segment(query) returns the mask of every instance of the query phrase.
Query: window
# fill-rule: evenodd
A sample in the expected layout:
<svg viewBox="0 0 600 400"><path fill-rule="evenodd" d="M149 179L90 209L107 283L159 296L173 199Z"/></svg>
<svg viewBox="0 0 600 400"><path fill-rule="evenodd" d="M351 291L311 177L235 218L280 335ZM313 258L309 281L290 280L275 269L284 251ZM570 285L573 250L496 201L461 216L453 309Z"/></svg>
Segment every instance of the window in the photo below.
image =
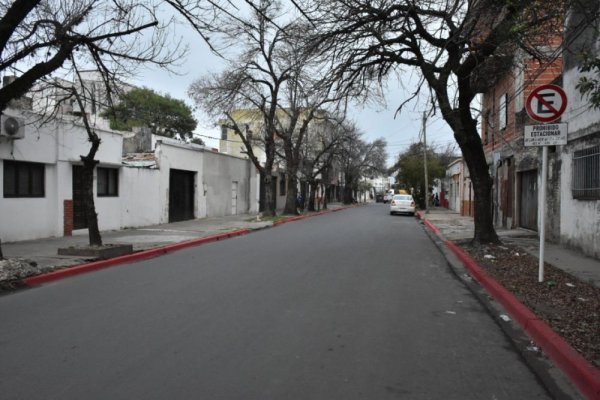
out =
<svg viewBox="0 0 600 400"><path fill-rule="evenodd" d="M508 114L507 101L507 94L505 94L500 97L499 102L499 129L505 129L507 126L507 118Z"/></svg>
<svg viewBox="0 0 600 400"><path fill-rule="evenodd" d="M489 141L490 131L490 125L491 121L490 119L491 115L491 111L487 110L484 115L484 116L482 120L482 131L483 141L484 145L487 145Z"/></svg>
<svg viewBox="0 0 600 400"><path fill-rule="evenodd" d="M100 197L113 197L118 196L118 169L114 168L103 168L99 167L97 170L97 195Z"/></svg>
<svg viewBox="0 0 600 400"><path fill-rule="evenodd" d="M45 165L38 163L10 161L4 161L3 188L4 198L15 197L45 197Z"/></svg>
<svg viewBox="0 0 600 400"><path fill-rule="evenodd" d="M221 140L227 140L228 132L228 128L222 125L221 126Z"/></svg>
<svg viewBox="0 0 600 400"><path fill-rule="evenodd" d="M596 200L600 198L600 145L586 149L577 151L573 155L573 167L572 190L573 198L578 199Z"/></svg>
<svg viewBox="0 0 600 400"><path fill-rule="evenodd" d="M279 181L279 188L280 196L285 196L286 194L286 179L285 175L282 175Z"/></svg>

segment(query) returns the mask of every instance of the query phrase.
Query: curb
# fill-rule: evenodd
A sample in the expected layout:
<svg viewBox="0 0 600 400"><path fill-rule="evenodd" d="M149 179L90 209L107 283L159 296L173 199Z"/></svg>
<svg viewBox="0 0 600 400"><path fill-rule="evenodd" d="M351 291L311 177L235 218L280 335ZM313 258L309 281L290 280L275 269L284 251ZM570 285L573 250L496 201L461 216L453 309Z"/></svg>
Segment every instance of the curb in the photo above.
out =
<svg viewBox="0 0 600 400"><path fill-rule="evenodd" d="M247 234L252 231L248 229L240 229L230 232L217 234L159 247L109 259L101 260L66 268L61 269L23 279L23 283L28 286L34 286L93 271L125 263L158 257L159 256L186 248Z"/></svg>
<svg viewBox="0 0 600 400"><path fill-rule="evenodd" d="M25 278L21 280L25 286L32 287L73 276L122 264L153 258L183 249L247 234L252 232L253 230L246 228L224 233L216 234L200 238L154 248L126 255L63 268L46 273ZM341 207L333 210L324 210L307 216L303 215L288 218L273 223L273 227L286 223L301 220L310 217L344 210L351 207Z"/></svg>
<svg viewBox="0 0 600 400"><path fill-rule="evenodd" d="M327 209L311 213L313 214L295 216L280 220L274 222L272 226L278 226L283 224L317 216L340 211L348 209L354 206L345 206L334 209Z"/></svg>
<svg viewBox="0 0 600 400"><path fill-rule="evenodd" d="M544 351L555 364L563 371L587 399L600 399L600 371L578 353L559 335L547 324L536 315L498 282L487 274L483 269L472 257L453 242L442 237L439 229L419 213L419 217L427 227L440 237L446 246L463 264L476 281L489 292L494 299L499 302L522 328Z"/></svg>

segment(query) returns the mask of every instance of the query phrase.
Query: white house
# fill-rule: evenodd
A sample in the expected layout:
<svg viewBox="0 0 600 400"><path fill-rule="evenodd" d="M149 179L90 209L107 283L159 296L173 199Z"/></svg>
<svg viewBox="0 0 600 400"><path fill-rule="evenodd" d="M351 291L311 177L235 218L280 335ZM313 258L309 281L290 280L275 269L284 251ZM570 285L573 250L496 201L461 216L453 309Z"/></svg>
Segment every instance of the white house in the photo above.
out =
<svg viewBox="0 0 600 400"><path fill-rule="evenodd" d="M96 128L102 142L96 157L99 162L94 178L94 195L100 230L108 230L142 226L188 219L258 212L258 175L249 160L216 153L202 146L190 145L171 139L163 138L155 141L155 149L142 157L129 155L123 158L123 137L121 132ZM0 197L0 237L5 242L56 236L69 235L75 230L85 228L86 222L82 210L82 195L79 183L81 168L80 156L87 154L89 147L86 131L73 117L65 116L40 126L36 122L40 117L31 112L7 108L1 117L0 154L0 178L2 182ZM7 130L12 122L17 124L18 132L9 137Z"/></svg>
<svg viewBox="0 0 600 400"><path fill-rule="evenodd" d="M580 31L589 9L578 9L585 5L573 4L568 13L566 21L566 37L565 42L570 44L563 54L564 65L563 70L563 86L568 98L567 108L561 121L568 123L568 144L560 147L560 243L569 247L577 249L590 256L600 259L600 111L592 109L587 98L582 98L576 86L583 74L579 72L580 58L585 50L599 57L598 22L583 31Z"/></svg>

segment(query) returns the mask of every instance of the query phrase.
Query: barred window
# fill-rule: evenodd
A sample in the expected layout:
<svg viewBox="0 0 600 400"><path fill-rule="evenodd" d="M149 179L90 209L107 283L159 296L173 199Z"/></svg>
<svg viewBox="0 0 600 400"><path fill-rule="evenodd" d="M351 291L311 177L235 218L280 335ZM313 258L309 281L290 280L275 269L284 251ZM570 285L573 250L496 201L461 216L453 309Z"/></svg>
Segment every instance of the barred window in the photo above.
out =
<svg viewBox="0 0 600 400"><path fill-rule="evenodd" d="M3 188L3 194L5 198L28 197L45 197L45 164L26 162L12 161L4 160Z"/></svg>
<svg viewBox="0 0 600 400"><path fill-rule="evenodd" d="M595 200L600 199L600 145L582 150L575 151L573 158L572 194L574 199Z"/></svg>

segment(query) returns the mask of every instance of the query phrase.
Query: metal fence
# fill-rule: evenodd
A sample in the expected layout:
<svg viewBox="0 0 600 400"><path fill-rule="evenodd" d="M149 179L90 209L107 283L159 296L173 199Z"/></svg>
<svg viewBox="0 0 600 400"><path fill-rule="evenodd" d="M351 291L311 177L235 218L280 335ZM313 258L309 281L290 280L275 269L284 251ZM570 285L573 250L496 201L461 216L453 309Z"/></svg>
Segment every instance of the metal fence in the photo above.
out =
<svg viewBox="0 0 600 400"><path fill-rule="evenodd" d="M572 190L573 198L578 199L589 199L591 200L600 199L600 145L574 152L573 161L573 167Z"/></svg>

